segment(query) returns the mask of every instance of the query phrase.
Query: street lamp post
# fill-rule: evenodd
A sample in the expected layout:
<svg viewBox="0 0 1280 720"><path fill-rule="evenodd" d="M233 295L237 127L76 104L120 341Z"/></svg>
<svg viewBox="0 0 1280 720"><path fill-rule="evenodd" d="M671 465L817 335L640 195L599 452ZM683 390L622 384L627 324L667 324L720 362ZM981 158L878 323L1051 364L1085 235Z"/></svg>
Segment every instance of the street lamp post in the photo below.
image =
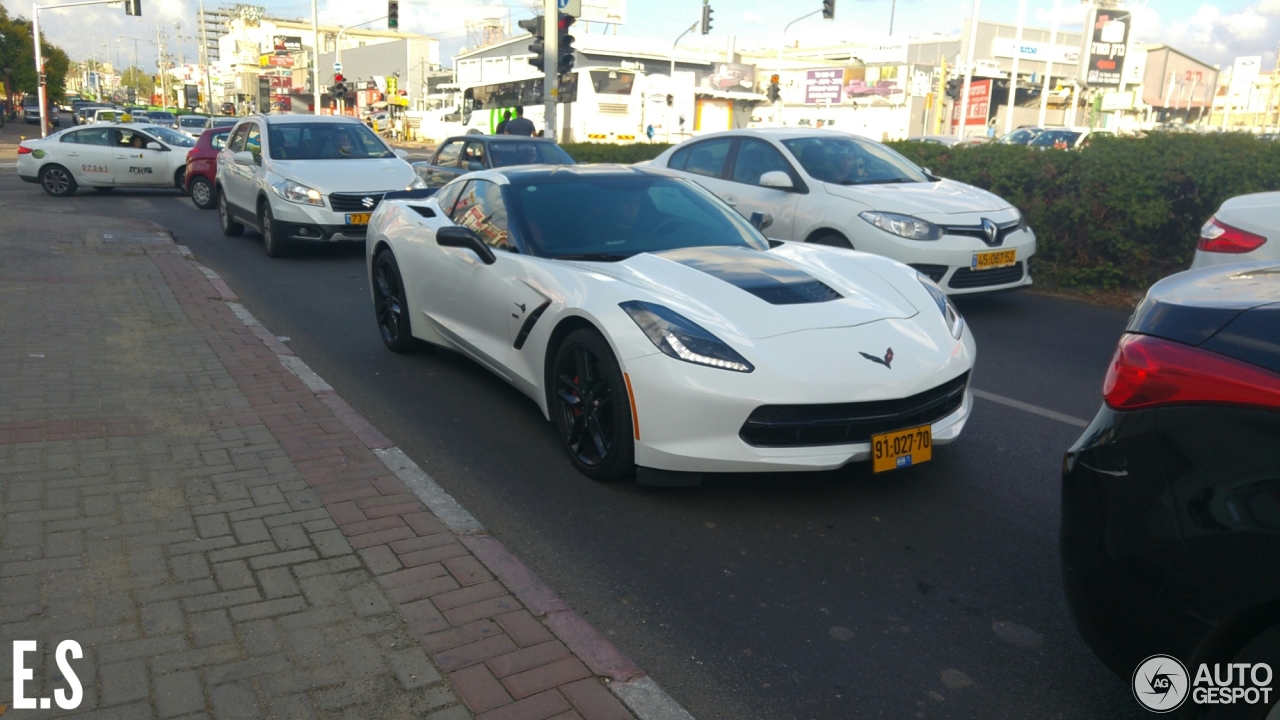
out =
<svg viewBox="0 0 1280 720"><path fill-rule="evenodd" d="M342 37L348 30L383 20L388 18L387 14L381 17L342 27L337 34L335 45L335 63L340 66L342 61ZM345 113L345 98L336 98L338 104L337 109L339 116Z"/></svg>
<svg viewBox="0 0 1280 720"><path fill-rule="evenodd" d="M667 132L667 143L671 143L672 129L672 115L674 111L674 96L675 84L674 80L675 64L675 51L678 44L683 37L694 30L699 26L700 20L695 22L677 37L673 43L670 62L669 81L668 95L672 98L672 102L668 104L667 119L666 118Z"/></svg>
<svg viewBox="0 0 1280 720"><path fill-rule="evenodd" d="M40 105L40 121L42 137L48 137L48 106L47 81L45 73L39 26L39 14L41 10L50 9L61 9L65 8L118 2L120 0L83 0L83 1L50 6L42 6L37 3L33 3L32 24L32 30L38 86L37 91L38 101Z"/></svg>
<svg viewBox="0 0 1280 720"><path fill-rule="evenodd" d="M786 44L786 36L792 26L808 18L823 12L822 10L817 10L798 17L788 23L783 30L777 56L776 72L780 75L783 62L783 55ZM775 106L775 113L774 122L780 127L782 123L781 118L781 100L780 96Z"/></svg>

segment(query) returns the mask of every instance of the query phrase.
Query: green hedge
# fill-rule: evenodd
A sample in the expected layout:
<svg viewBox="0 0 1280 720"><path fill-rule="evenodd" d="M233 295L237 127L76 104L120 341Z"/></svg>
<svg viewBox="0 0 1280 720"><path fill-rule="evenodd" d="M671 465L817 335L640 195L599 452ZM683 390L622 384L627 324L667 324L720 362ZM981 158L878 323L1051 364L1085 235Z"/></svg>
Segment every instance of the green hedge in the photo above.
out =
<svg viewBox="0 0 1280 720"><path fill-rule="evenodd" d="M668 144L658 143L611 144L597 143L566 143L561 146L578 163L613 163L630 164L654 158L671 146Z"/></svg>
<svg viewBox="0 0 1280 720"><path fill-rule="evenodd" d="M937 145L903 142L891 145L911 160L941 176L987 189L1019 207L1038 236L1038 251L1032 262L1037 279L1064 286L1086 289L1144 288L1159 278L1186 268L1191 260L1201 226L1227 198L1240 194L1280 189L1280 144L1241 134L1182 134L1156 133L1144 138L1099 138L1081 152L1041 151L1018 146L992 145L952 149Z"/></svg>

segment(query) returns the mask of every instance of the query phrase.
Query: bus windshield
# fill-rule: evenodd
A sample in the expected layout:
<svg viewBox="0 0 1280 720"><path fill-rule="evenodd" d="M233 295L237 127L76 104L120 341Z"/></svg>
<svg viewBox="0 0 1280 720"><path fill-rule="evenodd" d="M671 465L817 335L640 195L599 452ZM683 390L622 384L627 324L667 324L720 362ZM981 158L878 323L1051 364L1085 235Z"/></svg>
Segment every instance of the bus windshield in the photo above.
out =
<svg viewBox="0 0 1280 720"><path fill-rule="evenodd" d="M590 74L594 90L598 94L627 95L631 94L635 76L634 73L611 70L591 70Z"/></svg>

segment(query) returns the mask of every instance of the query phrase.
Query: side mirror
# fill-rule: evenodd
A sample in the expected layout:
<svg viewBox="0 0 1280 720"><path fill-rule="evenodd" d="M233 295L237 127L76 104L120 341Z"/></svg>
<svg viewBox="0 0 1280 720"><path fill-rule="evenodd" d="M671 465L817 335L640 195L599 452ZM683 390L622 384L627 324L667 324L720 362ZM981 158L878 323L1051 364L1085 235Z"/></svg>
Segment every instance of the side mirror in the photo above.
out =
<svg viewBox="0 0 1280 720"><path fill-rule="evenodd" d="M454 225L440 228L436 234L437 245L444 247L454 247L472 250L484 264L490 265L497 261L491 249L480 238L475 232L468 228Z"/></svg>
<svg viewBox="0 0 1280 720"><path fill-rule="evenodd" d="M251 166L256 164L255 158L252 152L248 151L241 151L233 154L233 161L236 165Z"/></svg>
<svg viewBox="0 0 1280 720"><path fill-rule="evenodd" d="M164 147L159 143L154 141L147 143L146 148L150 150L164 150Z"/></svg>
<svg viewBox="0 0 1280 720"><path fill-rule="evenodd" d="M780 171L771 171L765 173L760 177L759 184L763 187L768 187L783 190L792 190L794 186L790 177L786 172Z"/></svg>
<svg viewBox="0 0 1280 720"><path fill-rule="evenodd" d="M409 154L406 150L402 149L394 149L393 151L396 157L405 160L409 160Z"/></svg>
<svg viewBox="0 0 1280 720"><path fill-rule="evenodd" d="M928 180L936 182L942 180L942 178L936 175L928 168L922 168L922 171Z"/></svg>
<svg viewBox="0 0 1280 720"><path fill-rule="evenodd" d="M761 232L762 232L773 224L773 218L770 213L760 212L753 212L749 219L751 225Z"/></svg>

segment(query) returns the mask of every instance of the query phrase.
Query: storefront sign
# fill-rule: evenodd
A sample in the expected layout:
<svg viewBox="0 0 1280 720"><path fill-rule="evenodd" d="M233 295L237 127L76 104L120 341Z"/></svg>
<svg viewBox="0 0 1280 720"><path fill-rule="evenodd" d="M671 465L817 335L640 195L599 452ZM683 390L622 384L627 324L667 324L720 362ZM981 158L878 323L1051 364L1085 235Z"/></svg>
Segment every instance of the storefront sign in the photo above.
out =
<svg viewBox="0 0 1280 720"><path fill-rule="evenodd" d="M284 53L294 53L302 51L302 41L300 36L285 36L277 35L273 37L273 47L275 52Z"/></svg>
<svg viewBox="0 0 1280 720"><path fill-rule="evenodd" d="M971 80L965 126L986 125L988 121L991 79ZM951 119L951 125L954 130L958 122L962 101L956 100L953 105Z"/></svg>
<svg viewBox="0 0 1280 720"><path fill-rule="evenodd" d="M1082 56L1088 60L1082 69L1081 80L1089 87L1116 87L1121 84L1122 72L1126 57L1132 15L1126 11L1090 8L1083 38L1086 45L1082 48Z"/></svg>
<svg viewBox="0 0 1280 720"><path fill-rule="evenodd" d="M812 105L821 103L828 104L839 104L843 97L843 90L844 70L837 68L831 69L809 70L806 77L804 103Z"/></svg>

